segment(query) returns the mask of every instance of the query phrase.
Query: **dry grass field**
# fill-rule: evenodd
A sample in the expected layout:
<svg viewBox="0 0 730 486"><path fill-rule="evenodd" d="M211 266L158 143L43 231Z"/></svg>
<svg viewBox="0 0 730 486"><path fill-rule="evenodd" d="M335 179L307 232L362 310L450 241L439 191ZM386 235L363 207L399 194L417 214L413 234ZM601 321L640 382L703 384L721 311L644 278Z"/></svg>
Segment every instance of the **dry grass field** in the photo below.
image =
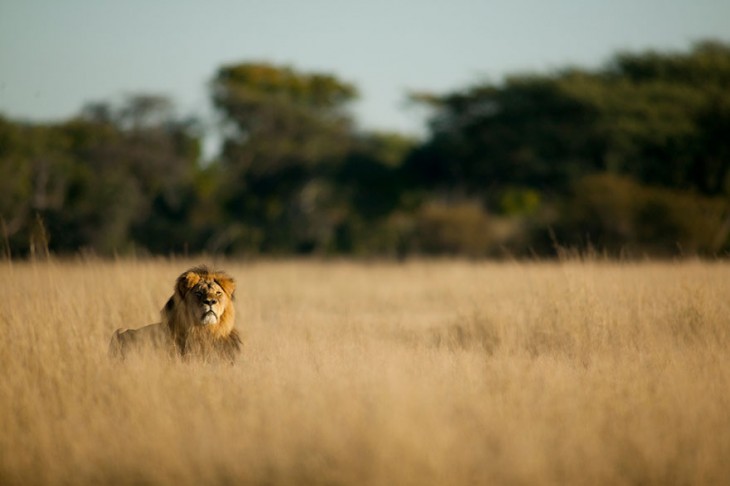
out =
<svg viewBox="0 0 730 486"><path fill-rule="evenodd" d="M0 484L353 484L396 485L509 484L727 484L730 479L730 264L693 261L677 263L613 263L594 260L547 263L500 263L453 261L394 263L310 262L213 262L236 278L238 324L245 341L244 355L236 366L174 362L148 357L117 364L108 362L105 349L114 328L135 327L155 321L179 273L199 261L80 261L0 262Z"/></svg>

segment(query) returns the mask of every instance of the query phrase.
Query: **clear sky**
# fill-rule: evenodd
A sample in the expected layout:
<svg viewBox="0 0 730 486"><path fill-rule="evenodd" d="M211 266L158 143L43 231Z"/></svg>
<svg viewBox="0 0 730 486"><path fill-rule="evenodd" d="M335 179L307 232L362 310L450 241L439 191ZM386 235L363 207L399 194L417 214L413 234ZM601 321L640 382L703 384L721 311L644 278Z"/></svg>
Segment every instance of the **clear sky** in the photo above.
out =
<svg viewBox="0 0 730 486"><path fill-rule="evenodd" d="M420 114L403 106L407 90L446 92L484 80L499 82L505 74L546 71L569 66L598 67L619 50L686 50L697 40L709 38L730 41L730 0L357 0L0 0L0 114L32 120L52 120L72 116L88 101L115 100L132 93L161 93L171 95L181 114L206 114L208 107L207 83L222 64L243 61L266 61L291 65L299 70L329 72L358 86L362 97L354 107L354 114L364 128L418 132L421 125Z"/></svg>

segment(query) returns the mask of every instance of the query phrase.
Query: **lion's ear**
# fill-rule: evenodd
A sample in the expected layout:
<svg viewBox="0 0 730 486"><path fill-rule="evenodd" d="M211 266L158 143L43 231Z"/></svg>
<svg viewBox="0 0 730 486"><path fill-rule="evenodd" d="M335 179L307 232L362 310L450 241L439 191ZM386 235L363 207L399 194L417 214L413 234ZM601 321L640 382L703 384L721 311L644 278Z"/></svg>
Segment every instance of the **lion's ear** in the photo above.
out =
<svg viewBox="0 0 730 486"><path fill-rule="evenodd" d="M176 286L176 290L179 295L183 296L199 282L200 277L197 273L192 271L188 271L183 274L178 278Z"/></svg>
<svg viewBox="0 0 730 486"><path fill-rule="evenodd" d="M235 290L236 285L234 279L224 274L219 274L215 276L215 280L223 289L229 296L233 297Z"/></svg>

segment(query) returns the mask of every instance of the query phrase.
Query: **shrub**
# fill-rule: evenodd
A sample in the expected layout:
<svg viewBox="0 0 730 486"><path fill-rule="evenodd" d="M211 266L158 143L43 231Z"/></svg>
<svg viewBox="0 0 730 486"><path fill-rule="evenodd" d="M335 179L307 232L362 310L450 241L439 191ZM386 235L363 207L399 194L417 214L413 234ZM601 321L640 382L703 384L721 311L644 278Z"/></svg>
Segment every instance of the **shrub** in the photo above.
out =
<svg viewBox="0 0 730 486"><path fill-rule="evenodd" d="M668 256L679 253L700 254L715 254L729 249L728 232L728 201L718 198L704 197L687 191L645 186L629 179L606 174L583 177L573 185L572 195L568 200L556 232L560 243L572 245L588 243L611 252L634 252Z"/></svg>

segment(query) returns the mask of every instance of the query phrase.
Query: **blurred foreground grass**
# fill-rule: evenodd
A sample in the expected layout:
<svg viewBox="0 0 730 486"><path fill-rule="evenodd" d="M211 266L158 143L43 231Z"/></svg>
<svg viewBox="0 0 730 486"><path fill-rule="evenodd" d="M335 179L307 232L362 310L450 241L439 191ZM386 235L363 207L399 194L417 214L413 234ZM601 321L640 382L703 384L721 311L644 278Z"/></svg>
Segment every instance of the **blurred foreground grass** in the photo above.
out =
<svg viewBox="0 0 730 486"><path fill-rule="evenodd" d="M0 484L205 484L720 484L730 475L730 264L704 262L619 264L594 261L551 263L477 263L458 261L365 264L346 262L224 262L217 265L236 277L238 325L245 339L244 356L235 367L191 364L145 359L117 365L106 360L107 341L116 327L137 327L156 320L178 274L198 261L157 261L0 263L0 418Z"/></svg>

